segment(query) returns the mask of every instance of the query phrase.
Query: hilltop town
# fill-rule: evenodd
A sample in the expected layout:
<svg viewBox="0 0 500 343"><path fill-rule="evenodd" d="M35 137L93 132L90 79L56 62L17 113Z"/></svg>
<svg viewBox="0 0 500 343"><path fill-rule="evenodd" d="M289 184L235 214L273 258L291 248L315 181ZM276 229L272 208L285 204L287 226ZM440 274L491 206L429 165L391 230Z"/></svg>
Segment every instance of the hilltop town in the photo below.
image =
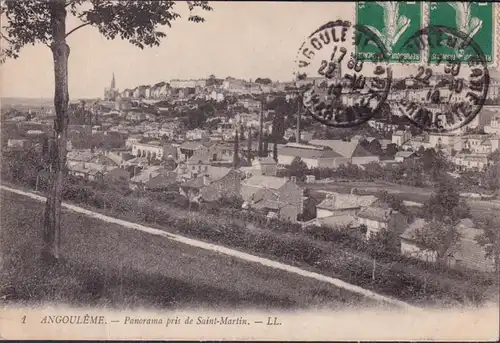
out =
<svg viewBox="0 0 500 343"><path fill-rule="evenodd" d="M328 127L313 120L301 105L297 85L292 82L274 82L266 77L253 80L211 77L197 80L172 80L119 91L114 73L109 87L105 87L102 99L71 100L68 139L67 171L68 175L66 196L68 200L118 211L135 208L130 199L139 199L176 208L174 217L182 217L194 211L218 215L217 220L236 216L246 225L287 231L296 230L329 240L331 235L342 235L369 275L372 266L363 262L380 254L407 267L420 263L446 265L446 268L490 273L495 269L495 259L488 251L491 243L477 240L485 235L484 214L500 208L500 119L497 74L493 75L488 98L481 112L470 125L448 134L423 132L412 125L392 104L402 96L419 98L426 90L408 86L401 79L381 112L361 126L344 129ZM43 192L47 189L49 173L46 161L50 157L54 112L51 107L19 104L2 107L3 178ZM450 233L435 232L434 221L445 214L453 217L453 230L460 233L448 243L429 243ZM19 153L35 162L19 166ZM12 172L24 167L24 173Z"/></svg>

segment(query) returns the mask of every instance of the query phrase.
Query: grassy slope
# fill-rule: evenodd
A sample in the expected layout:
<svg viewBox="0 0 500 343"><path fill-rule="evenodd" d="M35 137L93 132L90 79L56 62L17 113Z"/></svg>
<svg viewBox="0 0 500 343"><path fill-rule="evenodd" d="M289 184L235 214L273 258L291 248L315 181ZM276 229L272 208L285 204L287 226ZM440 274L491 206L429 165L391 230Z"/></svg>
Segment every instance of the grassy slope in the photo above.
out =
<svg viewBox="0 0 500 343"><path fill-rule="evenodd" d="M187 246L141 232L134 231L69 212L63 212L63 263L57 267L46 267L37 260L41 246L39 237L43 205L33 200L1 191L1 248L3 264L0 286L0 295L7 295L8 301L19 301L32 304L39 302L60 302L82 305L121 307L134 307L141 306L165 308L174 308L195 306L213 309L231 307L272 308L290 309L314 306L333 308L374 305L369 300L330 285L259 265L246 262Z"/></svg>

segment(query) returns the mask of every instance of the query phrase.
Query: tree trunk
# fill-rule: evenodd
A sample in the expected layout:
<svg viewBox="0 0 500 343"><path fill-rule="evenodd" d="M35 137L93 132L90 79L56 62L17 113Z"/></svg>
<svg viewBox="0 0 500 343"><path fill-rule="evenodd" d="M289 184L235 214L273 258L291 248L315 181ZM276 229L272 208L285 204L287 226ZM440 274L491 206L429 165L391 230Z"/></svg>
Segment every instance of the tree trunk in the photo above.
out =
<svg viewBox="0 0 500 343"><path fill-rule="evenodd" d="M233 152L233 167L236 168L238 167L239 163L239 144L238 129L236 129L235 134Z"/></svg>
<svg viewBox="0 0 500 343"><path fill-rule="evenodd" d="M53 0L51 3L51 23L53 39L51 47L53 55L54 67L55 85L54 106L55 104L56 118L54 123L55 139L55 158L52 165L51 186L48 198L46 203L44 227L44 247L43 256L50 261L57 261L60 256L60 225L62 192L66 162L67 123L68 119L67 111L69 98L68 89L68 64L69 48L65 41L66 29L66 13L64 0Z"/></svg>
<svg viewBox="0 0 500 343"><path fill-rule="evenodd" d="M258 142L258 157L262 157L263 155L263 119L264 121L263 114L263 102L261 101L260 113L259 122Z"/></svg>
<svg viewBox="0 0 500 343"><path fill-rule="evenodd" d="M275 136L273 148L273 158L277 164L278 161L278 150L277 148L278 140Z"/></svg>

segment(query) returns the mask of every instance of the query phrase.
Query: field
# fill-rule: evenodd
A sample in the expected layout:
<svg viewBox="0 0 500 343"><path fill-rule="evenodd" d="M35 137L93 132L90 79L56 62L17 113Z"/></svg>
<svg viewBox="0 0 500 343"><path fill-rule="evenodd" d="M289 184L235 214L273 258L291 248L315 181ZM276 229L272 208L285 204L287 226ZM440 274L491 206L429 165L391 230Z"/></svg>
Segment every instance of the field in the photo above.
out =
<svg viewBox="0 0 500 343"><path fill-rule="evenodd" d="M313 307L338 308L381 305L361 296L322 282L188 246L142 232L135 231L70 212L63 211L62 263L51 268L39 261L41 246L40 234L43 205L31 199L1 191L1 256L3 264L1 279L0 296L4 301L29 304L44 303L63 303L77 305L103 306L117 308L137 307L162 308L207 308L215 310L223 308L290 309Z"/></svg>
<svg viewBox="0 0 500 343"><path fill-rule="evenodd" d="M375 181L371 182L365 181L350 181L346 182L338 182L309 184L305 184L305 186L313 191L323 190L344 193L350 193L353 188L356 188L358 194L376 194L380 191L386 191L390 193L398 194L401 200L422 203L428 200L433 191L431 188L422 188L396 184L382 181ZM468 199L467 201L470 207L473 215L478 216L491 211L500 210L500 202L497 200L492 200L488 201Z"/></svg>

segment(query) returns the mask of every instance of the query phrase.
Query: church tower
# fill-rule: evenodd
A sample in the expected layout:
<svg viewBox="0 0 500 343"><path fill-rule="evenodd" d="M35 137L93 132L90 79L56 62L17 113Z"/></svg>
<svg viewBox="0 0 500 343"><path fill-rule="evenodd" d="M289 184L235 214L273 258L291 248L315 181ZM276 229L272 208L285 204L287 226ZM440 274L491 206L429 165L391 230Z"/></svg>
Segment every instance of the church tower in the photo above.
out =
<svg viewBox="0 0 500 343"><path fill-rule="evenodd" d="M118 89L116 89L116 86L115 75L113 71L110 87L109 88L105 88L104 97L105 101L106 100L114 101L116 98L118 94Z"/></svg>

